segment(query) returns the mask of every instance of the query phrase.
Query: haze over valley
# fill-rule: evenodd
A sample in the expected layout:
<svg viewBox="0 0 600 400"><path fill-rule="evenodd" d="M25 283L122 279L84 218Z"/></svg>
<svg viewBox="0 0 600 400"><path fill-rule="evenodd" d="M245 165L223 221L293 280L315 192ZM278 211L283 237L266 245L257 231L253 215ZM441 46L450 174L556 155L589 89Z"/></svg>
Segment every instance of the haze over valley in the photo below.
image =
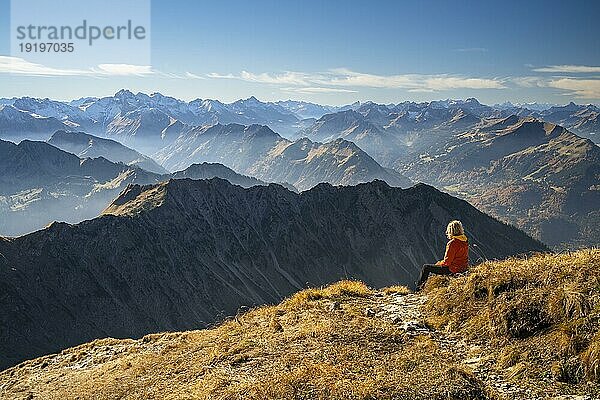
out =
<svg viewBox="0 0 600 400"><path fill-rule="evenodd" d="M378 179L394 186L407 188L418 182L426 183L470 202L482 210L525 231L552 247L589 246L599 243L599 156L596 133L600 109L593 105L514 105L507 102L491 106L482 104L475 99L379 104L368 102L335 107L296 101L262 102L254 97L230 103L201 99L186 102L157 93L150 95L121 90L113 96L101 98L88 97L68 102L24 97L1 100L0 126L11 127L1 133L5 166L1 173L6 183L1 189L0 206L6 216L0 226L4 235L22 234L41 228L56 219L74 223L97 216L129 183L153 183L176 177L193 164L216 163L266 183L282 184L293 190L304 191L324 182L336 185L353 185ZM50 175L52 179L40 178L38 170Z"/></svg>

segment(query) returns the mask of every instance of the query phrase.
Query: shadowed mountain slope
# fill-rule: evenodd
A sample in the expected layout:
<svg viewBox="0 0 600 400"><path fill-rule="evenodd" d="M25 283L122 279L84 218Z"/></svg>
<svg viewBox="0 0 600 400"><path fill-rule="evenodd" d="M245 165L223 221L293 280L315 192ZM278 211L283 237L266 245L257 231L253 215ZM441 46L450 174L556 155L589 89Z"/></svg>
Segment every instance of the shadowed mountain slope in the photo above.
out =
<svg viewBox="0 0 600 400"><path fill-rule="evenodd" d="M125 164L138 167L150 172L161 174L166 174L169 172L156 163L153 159L125 146L118 142L110 139L106 139L80 132L56 131L47 142L63 150L74 154L81 158L90 158L103 157L114 162L121 162Z"/></svg>
<svg viewBox="0 0 600 400"><path fill-rule="evenodd" d="M103 157L91 158L81 158L45 142L25 140L18 144L0 140L0 235L19 236L39 229L54 221L62 221L73 223L96 217L129 183L148 184L155 183L173 178L204 179L218 177L244 187L269 184L254 178L242 175L220 164L193 164L184 170L171 174L156 174L132 165L112 162ZM93 153L106 153L115 157L119 156L119 152L114 154L107 150L117 144L117 150L122 150L121 156L130 158L131 153L140 154L117 143L97 146L96 138L77 133L74 138L83 140L84 144L92 142ZM70 150L73 146L73 138L69 136ZM297 191L292 185L285 185L289 190Z"/></svg>
<svg viewBox="0 0 600 400"><path fill-rule="evenodd" d="M318 286L346 277L359 279L376 286L398 283L408 284L415 280L420 264L442 258L445 243L444 228L449 219L461 218L473 245L472 258L484 257L492 258L545 249L543 245L516 229L487 216L465 202L423 184L407 189L392 188L380 181L349 187L333 187L325 183L298 195L278 185L260 186L245 189L220 179L194 181L182 179L147 186L131 185L104 211L104 216L75 225L56 223L45 229L25 236L0 241L0 305L4 311L0 316L0 366L6 367L27 359L100 337L139 337L150 332L202 327L236 311L240 306L273 303L307 285Z"/></svg>
<svg viewBox="0 0 600 400"><path fill-rule="evenodd" d="M221 163L239 172L272 182L286 182L295 186L300 190L307 190L323 181L335 185L351 185L379 179L385 181L392 186L407 187L411 185L411 181L397 172L383 167L354 143L341 139L322 144L305 138L293 141L283 138L268 127L260 125L217 124L196 128L179 137L174 143L156 154L156 158L162 165L171 170L186 168L192 163L205 162L216 162Z"/></svg>

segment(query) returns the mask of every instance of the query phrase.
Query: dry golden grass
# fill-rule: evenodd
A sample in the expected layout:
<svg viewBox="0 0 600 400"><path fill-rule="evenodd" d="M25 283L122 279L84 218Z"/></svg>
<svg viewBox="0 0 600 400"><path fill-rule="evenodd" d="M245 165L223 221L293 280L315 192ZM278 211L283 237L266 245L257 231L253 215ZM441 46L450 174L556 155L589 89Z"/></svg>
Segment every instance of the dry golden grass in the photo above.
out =
<svg viewBox="0 0 600 400"><path fill-rule="evenodd" d="M441 348L427 336L411 336L391 322L375 316L365 317L366 308L376 308L381 301L381 295L374 296L373 291L360 282L344 281L326 288L305 290L291 297L278 306L262 307L250 311L209 330L149 335L139 340L100 340L64 351L58 355L33 360L0 374L0 398L62 399L341 399L491 399L481 382L469 372L461 368L453 352Z"/></svg>
<svg viewBox="0 0 600 400"><path fill-rule="evenodd" d="M344 280L323 288L314 288L308 289L298 292L282 303L282 307L293 309L310 306L314 300L334 299L344 296L361 297L365 297L373 294L373 291L360 281Z"/></svg>
<svg viewBox="0 0 600 400"><path fill-rule="evenodd" d="M495 354L499 367L516 369L515 378L543 379L549 377L558 381L585 385L585 381L599 382L600 378L600 335L598 331L600 318L600 249L589 249L570 253L539 255L523 259L515 258L502 261L484 263L472 269L468 275L454 279L443 277L432 278L426 288L430 300L427 306L428 322L437 328L486 343L488 350Z"/></svg>
<svg viewBox="0 0 600 400"><path fill-rule="evenodd" d="M592 249L569 253L482 263L466 275L457 277L431 277L425 289L429 299L424 310L429 325L447 333L412 335L377 313L388 298L409 293L405 287L390 287L377 292L357 281L343 281L324 288L307 289L292 296L277 306L260 307L226 321L213 329L148 335L139 340L104 339L66 350L59 354L35 359L0 373L0 399L294 399L488 399L496 396L459 359L459 339L464 339L463 352L473 348L506 378L535 393L585 394L600 396L600 280L600 250Z"/></svg>
<svg viewBox="0 0 600 400"><path fill-rule="evenodd" d="M392 286L386 287L381 290L384 294L389 295L395 294L400 295L404 295L408 294L412 292L408 287L401 285L396 285Z"/></svg>

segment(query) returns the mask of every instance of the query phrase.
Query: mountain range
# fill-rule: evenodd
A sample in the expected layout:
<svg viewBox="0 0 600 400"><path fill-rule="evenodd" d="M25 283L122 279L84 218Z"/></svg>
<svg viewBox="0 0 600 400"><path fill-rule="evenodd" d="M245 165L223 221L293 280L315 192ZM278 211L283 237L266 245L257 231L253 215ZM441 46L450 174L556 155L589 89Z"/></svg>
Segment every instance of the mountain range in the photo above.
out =
<svg viewBox="0 0 600 400"><path fill-rule="evenodd" d="M23 140L18 144L0 140L0 235L10 236L24 234L41 228L54 221L77 222L95 217L130 183L150 184L172 179L206 179L218 177L243 187L269 184L255 178L241 175L222 165L209 163L195 164L173 174L156 174L140 168L137 161L150 162L138 153L116 142L98 138L81 133L67 133L58 131L49 142ZM49 143L55 143L72 150L85 148L81 156L99 156L84 158L60 149ZM112 162L101 156L117 158L121 162ZM127 165L123 161L132 160L136 161ZM290 185L284 185L291 190L296 190Z"/></svg>
<svg viewBox="0 0 600 400"><path fill-rule="evenodd" d="M323 182L339 185L351 185L370 181L377 179L383 180L393 186L406 187L411 185L411 181L394 170L384 168L352 142L340 139L323 144L305 138L294 141L283 138L266 126L260 125L245 126L236 124L221 125L217 124L192 129L179 137L174 143L155 154L155 158L165 167L171 170L182 169L194 163L207 161L221 163L239 172L271 182L286 182L293 185L300 190L306 190Z"/></svg>
<svg viewBox="0 0 600 400"><path fill-rule="evenodd" d="M600 242L599 218L600 214L600 148L588 139L581 138L559 126L528 117L523 119L501 119L450 139L443 147L429 150L424 157L415 158L410 162L405 161L396 164L412 178L431 183L463 198L485 211L512 223L552 246L575 247L592 245Z"/></svg>
<svg viewBox="0 0 600 400"><path fill-rule="evenodd" d="M112 141L109 151L96 151L101 145L100 138L69 148L78 155L99 155L111 160L140 166L157 173L182 170L194 163L215 162L266 182L281 182L305 191L321 182L348 185L378 179L403 187L415 182L428 183L465 199L504 221L514 224L557 248L599 245L600 237L596 228L600 211L595 198L600 185L597 158L598 107L593 105L500 104L484 105L475 99L387 104L360 102L338 107L296 101L262 102L253 97L227 104L216 100L198 99L187 102L156 93L150 95L122 90L111 96L100 98L84 98L68 102L28 98L2 99L0 113L0 137L46 140L57 130L83 132L122 143L152 157L157 163L142 155L145 164L135 164L136 153L116 157L120 152ZM544 134L533 140L521 138L528 127L548 123L557 126L557 135Z"/></svg>
<svg viewBox="0 0 600 400"><path fill-rule="evenodd" d="M416 182L424 182L446 190L473 203L486 212L516 225L554 247L587 246L600 244L600 232L597 228L600 214L600 148L590 140L578 136L561 126L543 121L539 117L510 115L503 117L504 111L497 113L492 109L471 99L450 104L433 102L421 110L414 103L391 108L373 103L362 104L358 109L327 114L296 135L324 141L340 138L351 140L362 148L384 167L392 168ZM552 107L541 113L558 118L560 113L571 113L580 107L572 106Z"/></svg>
<svg viewBox="0 0 600 400"><path fill-rule="evenodd" d="M217 178L209 180L176 179L149 185L130 185L104 211L100 217L74 225L55 223L44 229L18 238L0 239L0 309L0 369L26 359L101 337L139 337L150 332L199 328L210 324L226 315L233 315L240 307L275 302L305 286L318 286L343 278L360 279L374 286L413 283L421 264L442 258L445 241L444 228L448 220L458 218L464 222L473 250L472 258L498 258L531 251L545 251L546 247L517 229L493 219L467 203L423 184L407 189L393 188L381 181L340 188L323 183L298 195L278 185L256 186L246 189Z"/></svg>
<svg viewBox="0 0 600 400"><path fill-rule="evenodd" d="M129 182L154 183L161 181L161 176L138 168L119 163L114 163L102 157L94 158L82 158L59 149L45 142L24 140L18 144L0 140L0 216L0 234L5 235L18 235L38 229L55 220L73 222L95 217Z"/></svg>
<svg viewBox="0 0 600 400"><path fill-rule="evenodd" d="M42 140L47 140L53 132L63 129L70 129L67 125L53 117L43 117L39 115L18 109L12 105L7 104L5 105L0 105L0 139L12 140L19 141L23 139Z"/></svg>
<svg viewBox="0 0 600 400"><path fill-rule="evenodd" d="M47 99L36 99L27 97L3 100L4 107L0 110L0 138L30 138L32 131L38 135L35 139L46 140L54 131L66 128L117 139L122 143L147 152L171 143L185 127L221 123L236 123L250 125L255 123L266 124L285 134L291 134L297 130L302 119L291 111L292 104L284 106L274 103L263 103L253 97L227 104L214 100L198 99L186 102L157 93L149 95L142 93L134 94L127 90L121 90L113 96L98 98L87 98L74 102L63 102ZM46 121L38 121L40 115L50 119Z"/></svg>

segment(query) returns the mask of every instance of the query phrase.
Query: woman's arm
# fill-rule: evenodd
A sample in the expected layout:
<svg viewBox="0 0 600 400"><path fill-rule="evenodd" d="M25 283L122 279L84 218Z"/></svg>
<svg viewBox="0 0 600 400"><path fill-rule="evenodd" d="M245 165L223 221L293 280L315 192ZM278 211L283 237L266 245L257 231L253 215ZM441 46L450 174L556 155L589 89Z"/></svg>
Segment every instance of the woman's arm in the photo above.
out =
<svg viewBox="0 0 600 400"><path fill-rule="evenodd" d="M436 265L442 265L447 266L451 265L451 264L455 257L456 253L456 249L454 245L455 240L450 240L452 241L449 241L446 247L445 255L443 260L437 262Z"/></svg>

